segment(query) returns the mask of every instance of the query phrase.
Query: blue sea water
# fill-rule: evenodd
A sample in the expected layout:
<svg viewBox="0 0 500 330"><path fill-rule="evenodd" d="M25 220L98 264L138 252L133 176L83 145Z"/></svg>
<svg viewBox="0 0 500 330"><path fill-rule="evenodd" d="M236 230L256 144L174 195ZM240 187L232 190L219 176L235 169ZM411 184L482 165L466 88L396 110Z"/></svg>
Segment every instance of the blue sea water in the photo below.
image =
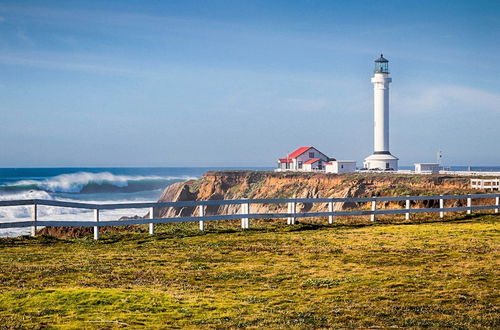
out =
<svg viewBox="0 0 500 330"><path fill-rule="evenodd" d="M0 200L39 199L57 200L77 202L104 203L108 202L117 203L157 201L164 189L173 183L201 177L203 173L212 170L237 169L267 169L265 168L244 168L194 167L175 168L170 168L0 168ZM39 207L39 219L56 220L68 220L91 219L92 214L90 210L62 208L56 207ZM0 222L25 220L31 218L31 211L29 207L17 206L19 207L0 207ZM144 215L148 210L127 210L107 211L100 215L102 219L116 219L125 215ZM0 236L10 236L28 234L29 228L21 229L0 229Z"/></svg>
<svg viewBox="0 0 500 330"><path fill-rule="evenodd" d="M209 168L2 168L0 172L0 198L4 200L29 198L33 195L46 197L52 199L72 199L82 201L94 200L105 201L128 200L154 200L158 198L163 188L175 182L197 178Z"/></svg>

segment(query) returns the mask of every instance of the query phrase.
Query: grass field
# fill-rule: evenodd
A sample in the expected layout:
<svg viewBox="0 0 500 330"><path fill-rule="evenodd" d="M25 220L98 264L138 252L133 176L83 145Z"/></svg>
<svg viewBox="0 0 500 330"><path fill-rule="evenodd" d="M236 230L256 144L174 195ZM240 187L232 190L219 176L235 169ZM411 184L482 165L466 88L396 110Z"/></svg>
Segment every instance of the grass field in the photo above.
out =
<svg viewBox="0 0 500 330"><path fill-rule="evenodd" d="M158 235L152 236L141 233L104 234L101 241L95 242L91 238L63 240L49 237L0 239L0 328L27 328L52 326L72 328L157 327L219 327L325 328L330 327L412 327L499 328L499 274L498 270L499 216L483 215L450 221L418 224L328 225L303 224L288 226L275 223L261 223L246 231L239 230L235 225L211 224L207 232L201 234L193 223L157 226Z"/></svg>

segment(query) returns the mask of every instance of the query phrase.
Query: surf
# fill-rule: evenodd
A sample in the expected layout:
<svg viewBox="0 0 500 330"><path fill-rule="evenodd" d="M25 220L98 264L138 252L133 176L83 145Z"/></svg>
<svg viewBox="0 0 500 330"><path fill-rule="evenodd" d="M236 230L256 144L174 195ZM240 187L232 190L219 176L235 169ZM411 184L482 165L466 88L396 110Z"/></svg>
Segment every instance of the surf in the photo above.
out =
<svg viewBox="0 0 500 330"><path fill-rule="evenodd" d="M86 172L76 172L78 173L63 174L48 178L42 179L21 180L16 182L6 183L0 185L0 191L7 192L18 192L36 190L51 193L64 193L85 194L126 192L125 193L155 190L160 189L176 181L182 181L197 178L185 175L179 176L142 176L120 175L107 172L100 172L96 173Z"/></svg>

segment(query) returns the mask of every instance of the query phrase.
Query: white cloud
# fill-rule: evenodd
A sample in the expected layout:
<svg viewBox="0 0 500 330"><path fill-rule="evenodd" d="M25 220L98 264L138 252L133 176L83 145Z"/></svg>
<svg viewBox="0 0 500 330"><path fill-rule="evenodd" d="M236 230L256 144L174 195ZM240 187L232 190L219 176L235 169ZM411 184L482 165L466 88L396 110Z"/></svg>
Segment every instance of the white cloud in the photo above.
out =
<svg viewBox="0 0 500 330"><path fill-rule="evenodd" d="M135 71L120 67L95 64L88 61L78 61L56 60L40 59L29 57L25 57L9 55L0 55L0 64L15 65L26 66L47 69L71 71L75 71L95 73L108 73L122 75L142 75L142 72Z"/></svg>
<svg viewBox="0 0 500 330"><path fill-rule="evenodd" d="M35 45L34 41L23 31L18 31L16 34L17 37L25 43L31 45L31 46Z"/></svg>
<svg viewBox="0 0 500 330"><path fill-rule="evenodd" d="M331 105L330 101L324 98L309 99L303 98L289 98L285 100L287 107L291 109L291 110L300 111L312 112L319 111L323 110L327 108Z"/></svg>
<svg viewBox="0 0 500 330"><path fill-rule="evenodd" d="M474 111L479 109L489 111L494 111L500 113L500 94L490 92L480 89L463 86L443 85L438 85L421 89L414 93L402 94L401 93L393 95L393 104L395 108L401 109L401 111L418 112L438 112L442 110L452 109L459 109L469 111Z"/></svg>

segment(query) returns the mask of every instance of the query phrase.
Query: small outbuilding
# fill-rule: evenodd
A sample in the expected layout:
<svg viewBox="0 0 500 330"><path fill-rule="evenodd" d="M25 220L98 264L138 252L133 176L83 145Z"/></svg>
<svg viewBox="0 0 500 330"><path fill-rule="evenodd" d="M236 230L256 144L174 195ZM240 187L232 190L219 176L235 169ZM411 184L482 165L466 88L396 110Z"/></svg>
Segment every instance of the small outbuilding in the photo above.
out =
<svg viewBox="0 0 500 330"><path fill-rule="evenodd" d="M440 166L438 163L415 163L415 173L422 174L439 174Z"/></svg>
<svg viewBox="0 0 500 330"><path fill-rule="evenodd" d="M356 161L350 160L337 160L325 164L325 172L328 173L346 173L355 172L356 170Z"/></svg>

